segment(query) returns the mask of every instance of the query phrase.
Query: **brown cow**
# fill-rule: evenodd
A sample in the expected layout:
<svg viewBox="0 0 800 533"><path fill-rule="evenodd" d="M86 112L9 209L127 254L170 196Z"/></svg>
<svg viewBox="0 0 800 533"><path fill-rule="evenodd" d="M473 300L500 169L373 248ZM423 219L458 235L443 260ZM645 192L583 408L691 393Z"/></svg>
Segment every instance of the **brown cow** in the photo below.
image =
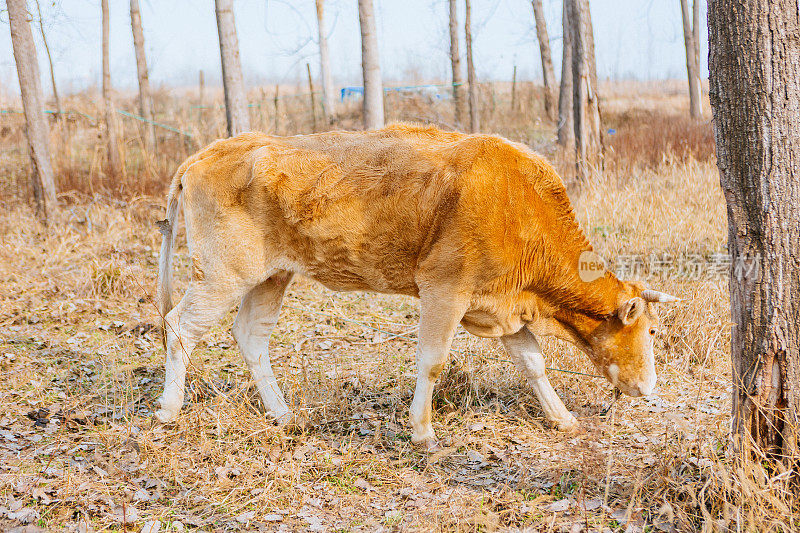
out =
<svg viewBox="0 0 800 533"><path fill-rule="evenodd" d="M303 274L334 290L363 290L420 297L421 305L417 355L418 376L410 413L414 442L435 445L430 406L433 386L446 361L457 325L480 337L498 337L535 390L547 417L562 429L574 429L578 423L557 396L544 373L544 361L535 335L555 335L577 344L613 384L630 395L650 394L656 382L652 340L657 317L649 302L677 300L636 283L620 281L609 271L601 271L592 282L582 281L578 263L591 247L576 221L562 181L546 161L523 146L496 136L446 132L433 127L400 124L370 132L335 132L289 137L249 133L213 143L181 164L171 183L159 264L159 300L165 323L167 353L165 387L156 416L163 422L175 419L183 402L186 360L202 334L241 300L233 332L265 405L281 423L292 418L269 363L268 339L278 317L282 297L294 274ZM171 309L171 261L177 214L182 197L192 264L192 280L180 304Z"/></svg>

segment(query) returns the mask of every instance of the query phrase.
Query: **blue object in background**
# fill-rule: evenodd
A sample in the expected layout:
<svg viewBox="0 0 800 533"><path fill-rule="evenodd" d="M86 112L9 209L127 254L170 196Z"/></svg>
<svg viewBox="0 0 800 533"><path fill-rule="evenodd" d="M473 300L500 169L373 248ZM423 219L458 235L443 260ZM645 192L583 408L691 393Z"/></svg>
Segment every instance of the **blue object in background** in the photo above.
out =
<svg viewBox="0 0 800 533"><path fill-rule="evenodd" d="M354 97L363 97L364 89L361 87L352 86L350 87L343 87L340 92L340 101L344 102L347 99Z"/></svg>

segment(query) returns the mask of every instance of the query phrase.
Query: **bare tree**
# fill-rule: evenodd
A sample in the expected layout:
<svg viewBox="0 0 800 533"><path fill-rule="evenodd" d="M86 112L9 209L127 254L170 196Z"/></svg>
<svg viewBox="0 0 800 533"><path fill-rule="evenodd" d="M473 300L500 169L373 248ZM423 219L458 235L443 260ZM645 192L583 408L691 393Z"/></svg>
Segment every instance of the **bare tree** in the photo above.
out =
<svg viewBox="0 0 800 533"><path fill-rule="evenodd" d="M53 94L57 112L57 116L61 118L63 112L60 99L58 94L54 71L54 66L45 31L44 29L43 18L40 6L39 0L35 0L38 16L39 26L42 39L49 65L49 69Z"/></svg>
<svg viewBox="0 0 800 533"><path fill-rule="evenodd" d="M249 113L241 66L238 42L233 9L233 0L215 0L216 14L219 38L224 92L225 98L228 136L233 136L250 130Z"/></svg>
<svg viewBox="0 0 800 533"><path fill-rule="evenodd" d="M738 444L752 442L765 452L796 466L800 426L800 280L800 104L800 48L797 44L800 16L796 0L751 0L744 4L738 0L713 0L708 3L710 95L720 180L727 204L731 266L730 292L732 320L731 346L733 387L732 418L733 437Z"/></svg>
<svg viewBox="0 0 800 533"><path fill-rule="evenodd" d="M563 0L562 11L562 61L558 108L557 143L564 147L574 146L573 88L572 75L572 51L573 47L570 22L568 14L570 0Z"/></svg>
<svg viewBox="0 0 800 533"><path fill-rule="evenodd" d="M139 4L138 0L130 0L130 14L137 68L137 73L139 89L139 108L141 116L147 121L144 126L145 132L146 149L151 153L154 153L156 145L155 125L153 123L154 114L152 97L150 92L148 71L145 52L144 39Z"/></svg>
<svg viewBox="0 0 800 533"><path fill-rule="evenodd" d="M690 106L690 116L694 119L698 119L702 118L702 89L699 66L700 62L699 58L700 54L699 29L699 10L700 4L698 0L693 0L693 8L692 19L690 22L689 13L688 0L680 0L683 24L689 92Z"/></svg>
<svg viewBox="0 0 800 533"><path fill-rule="evenodd" d="M314 94L313 79L311 74L311 70L310 63L306 63L308 79L309 92L309 96L310 112L312 120L312 132L317 132L317 123Z"/></svg>
<svg viewBox="0 0 800 533"><path fill-rule="evenodd" d="M457 12L457 4L458 0L449 0L449 24L450 46L450 55L452 71L452 85L454 106L455 122L458 127L462 127L465 122L465 104L463 78L459 45L458 21Z"/></svg>
<svg viewBox="0 0 800 533"><path fill-rule="evenodd" d="M7 0L7 5L13 51L16 64L26 124L26 134L32 167L32 186L37 213L45 222L56 203L56 190L50 156L50 147L48 127L43 112L43 100L36 51L28 19L26 0Z"/></svg>
<svg viewBox="0 0 800 533"><path fill-rule="evenodd" d="M359 16L361 31L362 57L363 84L364 90L363 106L364 124L365 129L374 129L383 127L384 121L383 88L380 67L378 46L373 4L373 0L358 0Z"/></svg>
<svg viewBox="0 0 800 533"><path fill-rule="evenodd" d="M576 166L578 179L587 180L592 170L599 171L602 160L602 141L600 135L600 118L596 71L594 59L594 48L592 26L588 0L570 0L570 10L568 14L572 37L572 62L574 131L576 150Z"/></svg>
<svg viewBox="0 0 800 533"><path fill-rule="evenodd" d="M556 112L555 95L555 77L545 16L543 10L542 0L531 0L532 4L536 27L537 38L539 42L543 76L543 80L545 92L544 97L545 112L551 120L555 117Z"/></svg>
<svg viewBox="0 0 800 533"><path fill-rule="evenodd" d="M469 109L470 127L470 132L478 132L480 128L480 123L478 103L478 89L474 66L473 55L471 21L471 0L465 0L465 36L467 64L468 86Z"/></svg>
<svg viewBox="0 0 800 533"><path fill-rule="evenodd" d="M101 0L102 18L102 91L104 106L104 113L106 132L106 139L108 158L108 171L113 177L120 173L121 166L119 148L117 141L114 117L114 107L111 92L112 92L109 59L109 33L110 29L109 16L108 0Z"/></svg>
<svg viewBox="0 0 800 533"><path fill-rule="evenodd" d="M331 69L329 51L326 28L324 21L324 0L316 0L316 7L318 27L318 41L320 56L320 63L323 91L323 111L325 115L325 120L329 125L333 122L335 114L335 95Z"/></svg>

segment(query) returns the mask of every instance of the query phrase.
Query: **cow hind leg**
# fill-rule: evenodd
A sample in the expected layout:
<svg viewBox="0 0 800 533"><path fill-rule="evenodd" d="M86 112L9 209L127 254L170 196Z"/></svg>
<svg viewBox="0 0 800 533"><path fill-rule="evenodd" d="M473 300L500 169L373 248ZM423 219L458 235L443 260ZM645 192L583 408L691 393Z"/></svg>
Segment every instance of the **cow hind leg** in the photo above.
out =
<svg viewBox="0 0 800 533"><path fill-rule="evenodd" d="M272 369L269 356L268 344L269 338L278 318L284 293L292 278L292 273L282 272L273 276L249 291L243 298L233 329L233 333L258 389L264 407L270 411L280 424L292 419L290 410L286 403Z"/></svg>
<svg viewBox="0 0 800 533"><path fill-rule="evenodd" d="M233 305L240 294L227 286L222 288L204 281L195 282L193 281L178 305L165 316L166 340L165 386L159 401L161 408L155 412L155 417L162 422L167 423L175 420L183 404L186 369L191 352L204 333L211 327L220 321Z"/></svg>
<svg viewBox="0 0 800 533"><path fill-rule="evenodd" d="M576 419L567 409L551 385L545 373L545 364L541 349L535 336L524 326L520 331L514 334L502 336L501 341L517 367L527 378L540 402L546 417L564 431L574 431L578 429L579 425Z"/></svg>
<svg viewBox="0 0 800 533"><path fill-rule="evenodd" d="M410 420L412 428L412 441L431 450L438 447L431 421L431 406L433 387L443 368L448 356L455 331L468 305L469 298L452 295L445 296L421 293L420 322L417 353L417 380L414 395L410 409Z"/></svg>

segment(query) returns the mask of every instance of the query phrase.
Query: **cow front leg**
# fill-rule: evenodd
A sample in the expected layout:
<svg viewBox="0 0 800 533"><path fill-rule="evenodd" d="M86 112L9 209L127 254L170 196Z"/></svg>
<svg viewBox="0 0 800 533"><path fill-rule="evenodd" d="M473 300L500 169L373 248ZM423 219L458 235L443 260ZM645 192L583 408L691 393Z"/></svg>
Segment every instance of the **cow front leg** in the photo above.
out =
<svg viewBox="0 0 800 533"><path fill-rule="evenodd" d="M420 321L416 359L418 373L414 395L410 409L410 420L412 428L412 442L433 451L438 446L431 421L431 407L433 387L445 364L456 328L468 306L468 298L459 296L436 294L421 294Z"/></svg>
<svg viewBox="0 0 800 533"><path fill-rule="evenodd" d="M579 426L577 419L569 412L551 385L545 373L545 364L541 349L535 336L524 326L520 331L514 334L502 336L500 339L516 366L525 376L533 388L547 418L563 431L576 431Z"/></svg>

